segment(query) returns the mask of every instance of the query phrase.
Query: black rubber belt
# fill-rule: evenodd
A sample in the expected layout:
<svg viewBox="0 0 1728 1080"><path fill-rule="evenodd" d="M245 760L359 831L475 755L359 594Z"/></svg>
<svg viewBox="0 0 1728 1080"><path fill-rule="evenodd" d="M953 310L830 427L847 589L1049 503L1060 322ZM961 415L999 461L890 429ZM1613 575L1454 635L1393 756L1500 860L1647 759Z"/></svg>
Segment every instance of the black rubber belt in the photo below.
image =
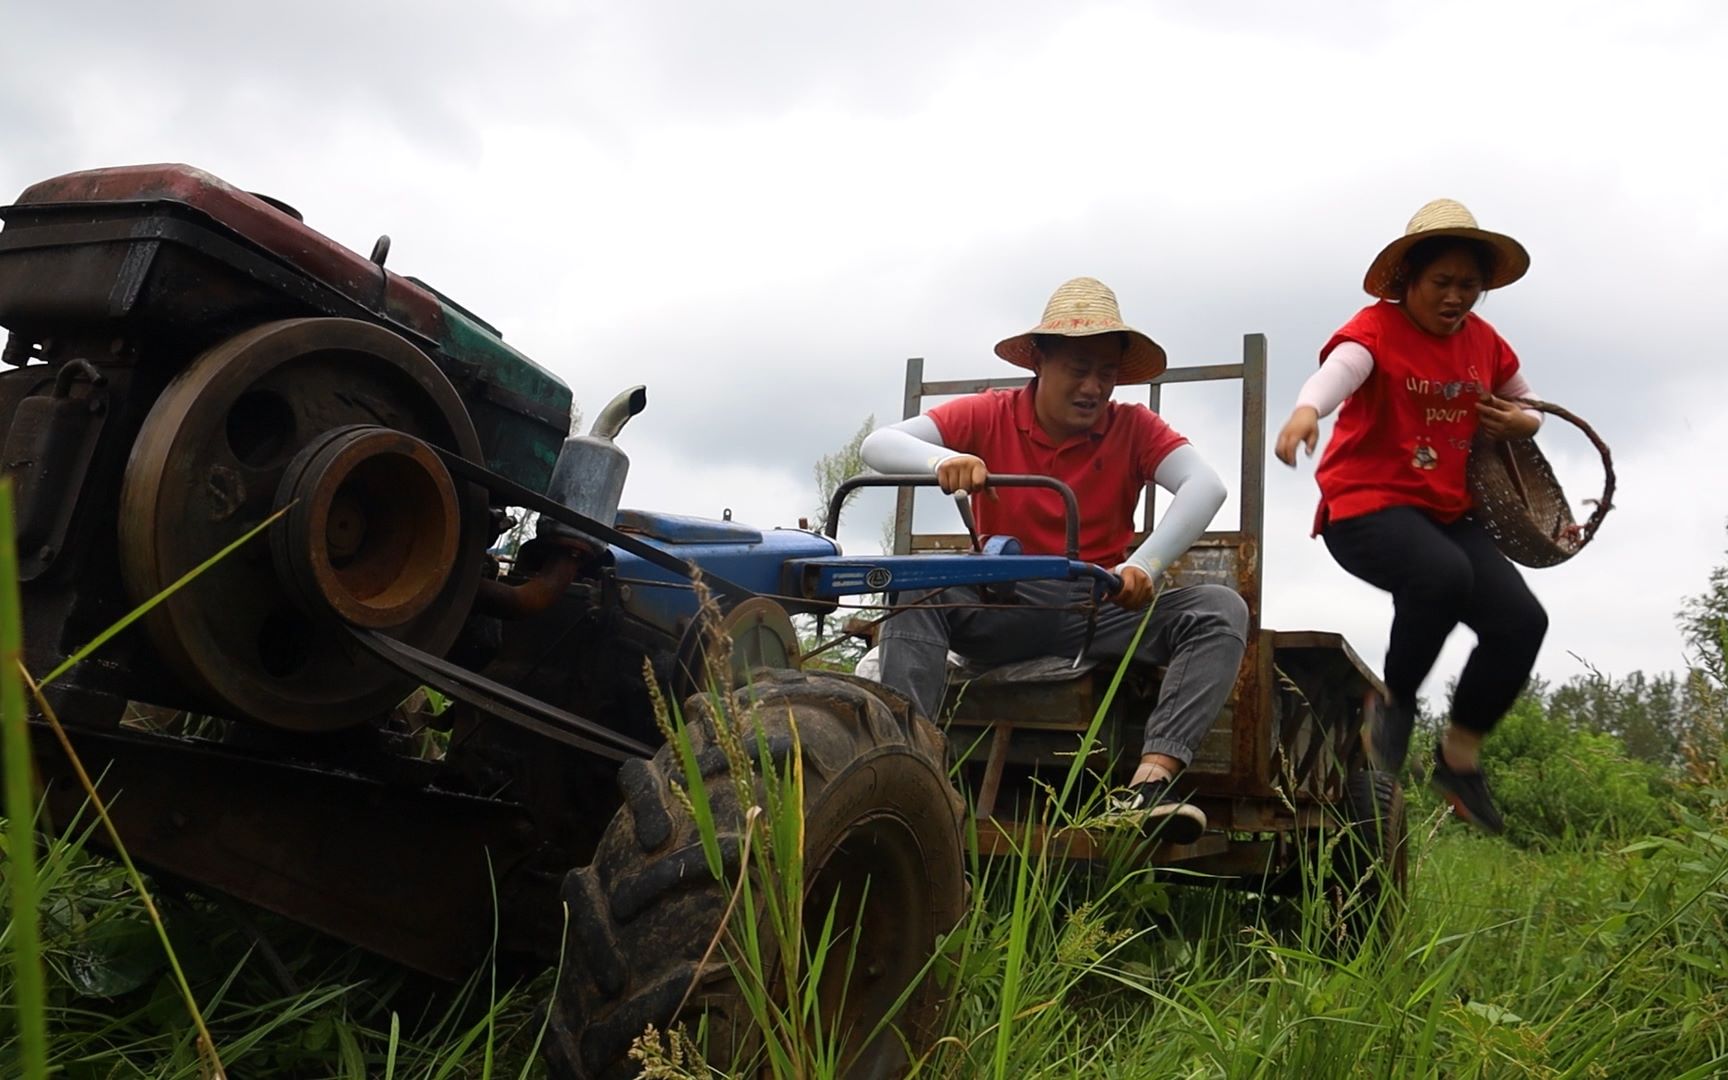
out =
<svg viewBox="0 0 1728 1080"><path fill-rule="evenodd" d="M654 749L593 721L558 708L477 673L376 632L349 625L348 632L357 643L385 663L450 696L531 731L588 752L621 761L653 757ZM718 592L742 600L754 596L754 592L707 571L700 571L693 564L567 507L446 450L428 443L454 477L486 488L506 505L525 507L690 580L700 579Z"/></svg>
<svg viewBox="0 0 1728 1080"><path fill-rule="evenodd" d="M371 630L348 626L354 640L387 664L440 691L536 733L589 752L620 761L653 757L654 749L599 724L563 710L490 679Z"/></svg>
<svg viewBox="0 0 1728 1080"><path fill-rule="evenodd" d="M740 601L756 596L755 592L706 570L701 570L690 563L609 525L600 522L441 448L428 443L454 477L482 486L501 497L504 505L526 508L639 557L652 564L691 580L698 578L716 592L726 594Z"/></svg>

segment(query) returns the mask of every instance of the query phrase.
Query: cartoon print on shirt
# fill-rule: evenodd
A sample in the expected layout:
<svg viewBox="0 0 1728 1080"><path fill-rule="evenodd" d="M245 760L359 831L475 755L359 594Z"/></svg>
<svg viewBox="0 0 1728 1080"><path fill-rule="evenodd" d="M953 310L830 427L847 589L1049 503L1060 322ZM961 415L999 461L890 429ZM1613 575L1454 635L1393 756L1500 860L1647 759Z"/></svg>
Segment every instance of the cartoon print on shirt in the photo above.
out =
<svg viewBox="0 0 1728 1080"><path fill-rule="evenodd" d="M1465 372L1466 378L1443 381L1420 378L1413 375L1406 377L1404 388L1408 394L1451 403L1467 396L1484 397L1490 395L1490 391L1482 380L1475 365L1470 365ZM1467 421L1474 413L1473 407L1460 402L1458 408L1439 405L1423 405L1423 422L1425 426L1454 425ZM1427 453L1417 455L1433 460L1432 446ZM1417 468L1432 469L1434 464L1423 465L1413 461Z"/></svg>
<svg viewBox="0 0 1728 1080"><path fill-rule="evenodd" d="M1412 467L1422 471L1434 470L1438 464L1438 454L1425 436L1418 437L1411 463Z"/></svg>
<svg viewBox="0 0 1728 1080"><path fill-rule="evenodd" d="M1473 378L1443 382L1408 376L1405 381L1406 392L1423 396L1436 396L1449 401L1463 395L1473 393L1480 396L1486 393L1484 385L1472 375Z"/></svg>

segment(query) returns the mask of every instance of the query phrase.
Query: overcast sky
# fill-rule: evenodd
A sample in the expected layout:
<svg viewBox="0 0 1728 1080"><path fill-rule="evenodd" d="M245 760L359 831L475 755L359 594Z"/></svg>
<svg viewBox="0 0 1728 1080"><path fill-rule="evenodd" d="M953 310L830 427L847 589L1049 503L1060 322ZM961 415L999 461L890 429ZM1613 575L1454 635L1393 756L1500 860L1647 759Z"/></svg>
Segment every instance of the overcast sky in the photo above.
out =
<svg viewBox="0 0 1728 1080"><path fill-rule="evenodd" d="M1722 557L1728 506L1722 295L1728 284L1727 8L1710 2L1213 3L1209 4L686 2L503 2L87 3L7 4L0 48L0 199L52 174L107 165L182 160L297 205L312 225L360 252L389 232L392 268L428 280L499 327L509 341L567 380L590 416L619 388L645 381L651 403L623 437L634 461L626 504L784 525L814 508L813 460L841 444L867 415L898 419L905 357L926 356L928 378L1010 375L990 346L1036 321L1053 286L1083 273L1113 285L1129 320L1165 345L1176 365L1234 360L1248 331L1270 337L1270 430L1276 432L1325 338L1363 303L1362 271L1424 201L1451 196L1531 250L1530 275L1478 309L1514 344L1538 393L1589 418L1614 448L1620 495L1598 541L1571 564L1530 575L1554 622L1538 670L1556 680L1582 672L1574 653L1611 675L1683 664L1673 613ZM1390 602L1343 572L1307 534L1315 496L1311 461L1294 473L1269 460L1265 621L1274 628L1343 630L1376 667L1383 654ZM1164 415L1233 478L1238 437L1229 392L1174 389ZM1576 502L1599 491L1600 473L1585 443L1551 423L1542 438ZM887 503L864 501L847 517L852 549L873 548ZM1459 630L1428 690L1456 672L1472 638ZM933 504L919 524L953 529Z"/></svg>

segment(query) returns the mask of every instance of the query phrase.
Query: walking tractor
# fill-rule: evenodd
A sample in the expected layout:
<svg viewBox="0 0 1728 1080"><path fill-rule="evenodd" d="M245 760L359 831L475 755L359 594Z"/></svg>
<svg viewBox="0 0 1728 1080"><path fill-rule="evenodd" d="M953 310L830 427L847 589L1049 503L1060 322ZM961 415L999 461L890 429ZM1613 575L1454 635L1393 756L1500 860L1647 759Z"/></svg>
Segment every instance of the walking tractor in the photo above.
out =
<svg viewBox="0 0 1728 1080"><path fill-rule="evenodd" d="M494 955L512 970L563 964L548 1014L547 1057L557 1076L627 1075L629 1043L647 1026L707 1012L711 1053L748 1043L748 1010L712 944L733 888L708 869L678 758L656 724L656 698L680 702L714 807L726 879L738 876L744 823L715 732L714 643L730 639L730 689L777 756L802 753L807 906L853 928L853 978L822 993L857 1075L891 1075L936 1030L942 1002L925 962L965 906L963 818L970 804L986 855L1039 837L1038 777L1069 766L1110 674L1062 658L964 678L943 732L894 691L855 676L804 669L793 621L881 591L1080 577L1112 589L1108 572L1070 558L1020 555L1014 539L914 535L910 485L902 488L894 555L847 558L828 534L619 508L628 461L613 440L648 400L642 387L624 390L582 435L570 431L570 389L433 286L387 269L388 237L365 258L309 228L292 208L182 165L77 172L33 185L0 214L3 464L15 492L27 666L43 691L89 774L100 777L128 851L154 872L270 910L429 974L457 979ZM1263 890L1289 886L1325 829L1344 825L1401 885L1403 810L1396 784L1363 768L1356 737L1380 687L1337 635L1259 628L1265 341L1249 336L1242 363L1167 371L1160 383L1228 377L1244 387L1240 527L1206 536L1174 570L1175 580L1225 582L1247 599L1254 625L1236 689L1182 783L1213 826L1189 846L1151 845L1147 856ZM1111 707L1086 765L1120 781L1159 673L1134 670ZM67 824L86 798L43 712L30 723L51 822ZM65 664L109 625L233 547L94 653ZM907 370L908 416L923 398L1007 382L926 383L916 360ZM1050 838L1071 859L1101 856L1085 830ZM451 702L435 716L403 707L423 687ZM519 547L506 543L527 511L539 524ZM428 754L422 723L446 732Z"/></svg>

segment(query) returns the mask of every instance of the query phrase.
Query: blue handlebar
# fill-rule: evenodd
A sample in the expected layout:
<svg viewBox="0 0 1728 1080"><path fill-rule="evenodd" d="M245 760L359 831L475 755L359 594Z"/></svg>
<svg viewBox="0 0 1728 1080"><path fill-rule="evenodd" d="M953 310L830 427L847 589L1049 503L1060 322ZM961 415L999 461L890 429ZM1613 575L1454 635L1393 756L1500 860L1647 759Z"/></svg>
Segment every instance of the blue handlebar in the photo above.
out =
<svg viewBox="0 0 1728 1080"><path fill-rule="evenodd" d="M1098 565L1074 560L1070 560L1070 576L1075 579L1090 578L1102 584L1106 596L1112 596L1120 593L1124 586L1124 581L1119 575Z"/></svg>

